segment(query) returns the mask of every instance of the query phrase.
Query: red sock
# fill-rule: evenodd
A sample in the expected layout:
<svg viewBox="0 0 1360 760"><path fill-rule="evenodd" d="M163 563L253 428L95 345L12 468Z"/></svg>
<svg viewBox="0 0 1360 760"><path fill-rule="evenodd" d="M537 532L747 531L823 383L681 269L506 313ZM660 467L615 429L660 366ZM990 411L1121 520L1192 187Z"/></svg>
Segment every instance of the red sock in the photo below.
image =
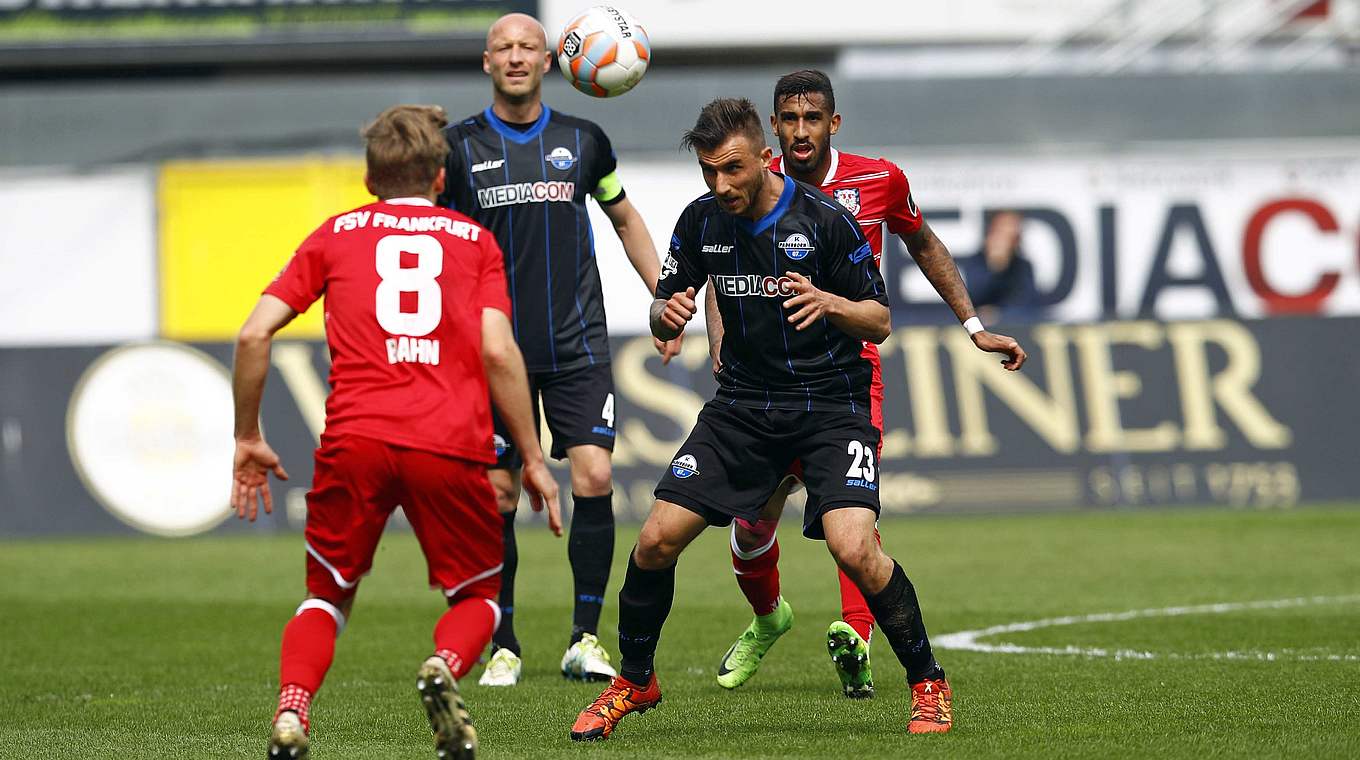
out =
<svg viewBox="0 0 1360 760"><path fill-rule="evenodd" d="M739 586L746 597L756 615L766 615L771 613L777 608L780 594L780 585L778 568L779 546L776 538L771 530L770 543L763 548L750 552L741 552L736 545L734 536L731 547L733 567Z"/></svg>
<svg viewBox="0 0 1360 760"><path fill-rule="evenodd" d="M478 657L490 641L498 622L499 606L492 600L479 597L466 597L456 601L441 617L434 628L434 642L437 655L443 658L456 678L461 678L468 673L477 662Z"/></svg>
<svg viewBox="0 0 1360 760"><path fill-rule="evenodd" d="M284 628L280 659L280 694L275 719L284 711L296 711L305 730L309 730L308 711L312 697L319 688L334 657L335 642L340 626L341 614L337 608L320 600L307 600Z"/></svg>
<svg viewBox="0 0 1360 760"><path fill-rule="evenodd" d="M870 640L873 629L874 619L863 594L844 572L839 572L842 607L842 619L848 624L866 641ZM881 537L875 528L875 539L881 545Z"/></svg>

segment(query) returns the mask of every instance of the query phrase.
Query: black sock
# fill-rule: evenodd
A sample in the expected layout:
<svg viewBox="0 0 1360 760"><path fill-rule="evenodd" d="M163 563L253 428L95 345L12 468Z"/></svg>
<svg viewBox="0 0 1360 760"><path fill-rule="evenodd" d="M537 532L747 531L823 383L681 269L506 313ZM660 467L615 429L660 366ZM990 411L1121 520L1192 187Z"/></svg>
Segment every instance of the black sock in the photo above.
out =
<svg viewBox="0 0 1360 760"><path fill-rule="evenodd" d="M518 657L522 652L514 630L514 586L518 560L517 545L514 527L515 512L502 514L504 551L499 604L501 611L501 621L492 638L493 648L497 649L501 648L508 649Z"/></svg>
<svg viewBox="0 0 1360 760"><path fill-rule="evenodd" d="M579 641L584 634L597 632L614 550L615 528L611 494L594 497L584 497L573 494L573 510L568 539L568 553L574 580L574 610L571 644Z"/></svg>
<svg viewBox="0 0 1360 760"><path fill-rule="evenodd" d="M644 570L638 567L630 551L629 562L623 587L619 593L619 646L622 659L620 673L627 681L646 686L653 673L653 660L660 633L671 607L674 593L675 565L662 570Z"/></svg>
<svg viewBox="0 0 1360 760"><path fill-rule="evenodd" d="M914 588L901 566L894 561L894 568L888 584L877 594L865 595L870 610L880 628L886 636L894 652L906 670L909 683L916 683L928 678L944 678L944 670L935 662L922 618L920 607Z"/></svg>

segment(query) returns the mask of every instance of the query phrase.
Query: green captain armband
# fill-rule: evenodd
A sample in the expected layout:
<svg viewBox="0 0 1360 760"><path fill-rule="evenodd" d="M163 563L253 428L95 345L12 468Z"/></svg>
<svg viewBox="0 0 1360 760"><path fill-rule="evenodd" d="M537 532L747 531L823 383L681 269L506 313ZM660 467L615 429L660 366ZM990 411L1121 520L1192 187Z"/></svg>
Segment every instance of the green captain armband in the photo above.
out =
<svg viewBox="0 0 1360 760"><path fill-rule="evenodd" d="M625 194L620 180L616 172L611 172L600 180L592 195L602 205L610 205L623 199Z"/></svg>

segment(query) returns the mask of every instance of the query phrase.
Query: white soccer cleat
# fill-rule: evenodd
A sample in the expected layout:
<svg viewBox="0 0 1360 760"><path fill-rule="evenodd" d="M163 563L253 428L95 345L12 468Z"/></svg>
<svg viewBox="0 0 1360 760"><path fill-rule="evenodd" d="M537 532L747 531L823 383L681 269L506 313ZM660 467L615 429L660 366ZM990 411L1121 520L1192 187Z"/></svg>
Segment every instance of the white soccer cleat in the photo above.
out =
<svg viewBox="0 0 1360 760"><path fill-rule="evenodd" d="M563 656L561 663L563 677L591 681L608 681L618 675L610 662L610 656L594 634L584 634L582 639L571 645Z"/></svg>
<svg viewBox="0 0 1360 760"><path fill-rule="evenodd" d="M298 714L289 710L280 714L274 723L270 741L268 757L272 760L301 760L309 756L309 741Z"/></svg>
<svg viewBox="0 0 1360 760"><path fill-rule="evenodd" d="M520 679L522 672L522 659L506 648L498 648L491 658L479 680L479 685L483 686L502 687L515 686Z"/></svg>

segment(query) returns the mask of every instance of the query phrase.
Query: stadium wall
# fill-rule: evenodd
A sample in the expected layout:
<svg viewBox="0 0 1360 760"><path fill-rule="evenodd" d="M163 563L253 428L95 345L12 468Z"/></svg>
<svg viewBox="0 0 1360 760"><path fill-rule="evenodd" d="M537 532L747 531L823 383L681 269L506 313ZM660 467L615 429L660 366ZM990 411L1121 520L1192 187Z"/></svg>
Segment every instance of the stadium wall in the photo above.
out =
<svg viewBox="0 0 1360 760"><path fill-rule="evenodd" d="M1007 374L954 327L900 326L883 347L887 430L879 477L884 512L890 514L1130 508L1198 504L1260 509L1356 497L1360 484L1350 441L1358 408L1352 390L1360 365L1355 352L1341 351L1360 327L1360 317L1159 322L1150 320L1028 326L1014 331L1033 352L1024 374ZM208 530L284 530L301 526L313 450L323 422L327 353L322 341L277 343L263 411L265 432L293 479L275 484L276 514L250 526L228 518L231 413L228 343L147 343L134 345L0 349L0 536L142 531L185 536ZM663 368L646 336L613 338L619 442L615 458L615 505L622 520L641 519L649 508L651 489L672 459L713 385L704 341L688 340L683 357Z"/></svg>

